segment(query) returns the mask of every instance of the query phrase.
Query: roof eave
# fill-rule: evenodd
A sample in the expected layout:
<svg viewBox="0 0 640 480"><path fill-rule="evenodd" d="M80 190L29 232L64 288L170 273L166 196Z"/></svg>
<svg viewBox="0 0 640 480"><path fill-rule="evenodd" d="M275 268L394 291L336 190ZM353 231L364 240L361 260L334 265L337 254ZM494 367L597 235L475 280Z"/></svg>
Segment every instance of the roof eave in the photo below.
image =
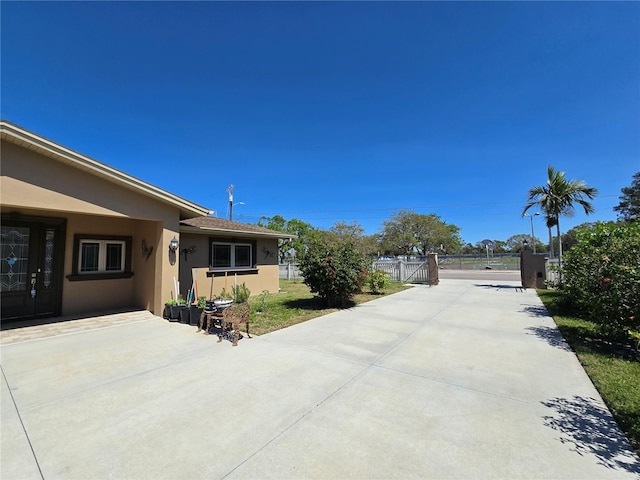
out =
<svg viewBox="0 0 640 480"><path fill-rule="evenodd" d="M211 213L209 209L166 191L93 159L73 151L45 138L28 131L9 122L2 120L0 124L0 131L2 138L17 145L25 147L38 152L79 169L86 171L120 185L174 206L179 209L183 218L205 216Z"/></svg>
<svg viewBox="0 0 640 480"><path fill-rule="evenodd" d="M283 239L291 239L298 237L295 235L276 232L273 233L265 232L245 231L241 230L210 227L198 227L185 225L181 225L179 231L183 233L210 234L212 233L228 235L241 235L247 237L272 238Z"/></svg>

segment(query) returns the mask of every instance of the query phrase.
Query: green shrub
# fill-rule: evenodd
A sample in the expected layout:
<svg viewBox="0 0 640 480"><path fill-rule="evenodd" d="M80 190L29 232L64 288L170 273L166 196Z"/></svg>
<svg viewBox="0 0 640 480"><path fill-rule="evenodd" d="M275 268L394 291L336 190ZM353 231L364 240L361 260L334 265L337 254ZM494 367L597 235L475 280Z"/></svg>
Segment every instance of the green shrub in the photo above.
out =
<svg viewBox="0 0 640 480"><path fill-rule="evenodd" d="M235 303L239 303L246 302L250 296L251 292L245 284L244 282L242 285L234 285L232 288L232 297Z"/></svg>
<svg viewBox="0 0 640 480"><path fill-rule="evenodd" d="M380 293L391 284L387 273L379 270L373 270L368 273L367 280L367 284L371 292L375 294Z"/></svg>
<svg viewBox="0 0 640 480"><path fill-rule="evenodd" d="M596 223L593 227L577 230L578 243L566 255L563 263L563 291L569 301L578 308L583 315L601 327L602 331L613 337L627 336L630 330L638 330L640 318L640 222L620 223Z"/></svg>
<svg viewBox="0 0 640 480"><path fill-rule="evenodd" d="M266 309L266 301L268 294L269 296L269 291L264 289L260 296L260 303L257 309L258 312L264 312Z"/></svg>
<svg viewBox="0 0 640 480"><path fill-rule="evenodd" d="M364 256L358 252L350 243L338 245L330 245L317 241L310 244L300 259L300 268L306 285L308 285L312 293L316 293L329 306L345 307L355 294L361 292L366 279L368 263Z"/></svg>
<svg viewBox="0 0 640 480"><path fill-rule="evenodd" d="M206 297L204 296L199 296L197 299L197 304L198 308L203 308L203 310L206 306Z"/></svg>

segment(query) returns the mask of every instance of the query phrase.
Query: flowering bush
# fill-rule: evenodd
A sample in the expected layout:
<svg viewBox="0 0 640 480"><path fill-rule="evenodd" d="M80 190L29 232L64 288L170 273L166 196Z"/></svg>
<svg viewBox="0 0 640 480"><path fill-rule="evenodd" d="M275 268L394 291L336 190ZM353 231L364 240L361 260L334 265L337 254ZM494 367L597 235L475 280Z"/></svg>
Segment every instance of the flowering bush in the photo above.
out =
<svg viewBox="0 0 640 480"><path fill-rule="evenodd" d="M366 279L368 263L363 255L357 252L352 244L328 245L319 240L310 244L300 259L300 268L306 285L330 306L344 307L353 296L361 291Z"/></svg>
<svg viewBox="0 0 640 480"><path fill-rule="evenodd" d="M563 268L563 288L567 298L574 305L588 318L601 326L603 331L612 336L628 336L630 331L640 330L640 222L618 223L596 223L592 228L580 229L577 233L578 242L565 256Z"/></svg>

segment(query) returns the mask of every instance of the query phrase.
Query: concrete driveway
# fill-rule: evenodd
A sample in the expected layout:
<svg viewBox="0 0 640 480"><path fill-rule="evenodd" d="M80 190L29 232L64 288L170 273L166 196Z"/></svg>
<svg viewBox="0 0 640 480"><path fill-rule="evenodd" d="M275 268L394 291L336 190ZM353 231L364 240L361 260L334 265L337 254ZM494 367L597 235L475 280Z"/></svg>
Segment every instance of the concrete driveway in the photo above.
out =
<svg viewBox="0 0 640 480"><path fill-rule="evenodd" d="M43 479L354 478L505 478L638 479L640 464L572 352L567 347L534 291L521 291L515 282L494 277L487 279L445 279L436 287L421 286L254 339L242 339L235 349L228 341L218 344L215 336L196 335L194 327L172 323L145 313L133 314L129 322L3 345L1 479Z"/></svg>

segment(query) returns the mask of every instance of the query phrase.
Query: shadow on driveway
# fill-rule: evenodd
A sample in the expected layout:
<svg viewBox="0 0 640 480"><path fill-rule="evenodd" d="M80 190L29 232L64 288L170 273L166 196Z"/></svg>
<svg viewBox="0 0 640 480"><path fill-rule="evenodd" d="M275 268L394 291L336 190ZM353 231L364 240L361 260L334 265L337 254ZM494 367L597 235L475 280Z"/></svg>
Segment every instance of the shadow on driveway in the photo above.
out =
<svg viewBox="0 0 640 480"><path fill-rule="evenodd" d="M519 285L497 284L474 284L474 286L483 288L499 290L512 290L520 292L524 291L523 287Z"/></svg>
<svg viewBox="0 0 640 480"><path fill-rule="evenodd" d="M629 455L629 444L626 438L620 431L616 423L607 410L592 398L579 396L575 396L571 399L561 398L553 398L545 402L540 403L556 411L555 415L544 416L545 425L563 434L558 440L562 443L573 443L574 451L582 456L586 453L592 454L596 456L600 464L608 468L625 470L631 473L640 474L640 465L637 459Z"/></svg>

